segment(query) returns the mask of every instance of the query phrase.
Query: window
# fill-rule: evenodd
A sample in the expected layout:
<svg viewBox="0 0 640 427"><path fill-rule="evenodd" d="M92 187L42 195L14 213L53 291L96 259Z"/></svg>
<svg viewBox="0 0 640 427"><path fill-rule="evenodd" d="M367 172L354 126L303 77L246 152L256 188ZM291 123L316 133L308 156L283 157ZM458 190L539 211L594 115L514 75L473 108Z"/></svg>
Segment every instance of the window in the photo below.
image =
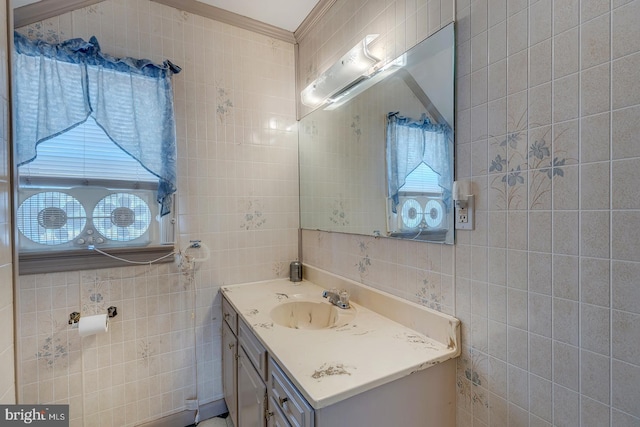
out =
<svg viewBox="0 0 640 427"><path fill-rule="evenodd" d="M423 162L406 177L405 183L399 190L398 195L397 232L414 232L428 230L439 230L447 228L446 208L443 201L443 190L438 183L439 175Z"/></svg>
<svg viewBox="0 0 640 427"><path fill-rule="evenodd" d="M19 167L19 187L17 221L19 232L19 248L21 252L35 252L52 249L82 249L92 245L99 248L159 245L167 243L167 236L160 236L158 206L154 199L157 178L145 169L141 164L115 145L90 116L87 121L55 137L41 143L35 160Z"/></svg>
<svg viewBox="0 0 640 427"><path fill-rule="evenodd" d="M450 196L452 177L450 166L451 151L448 126L434 124L424 115L418 122L393 112L388 114L386 152L388 188L388 233L392 236L412 236L417 239L428 237L432 241L445 241L449 226Z"/></svg>
<svg viewBox="0 0 640 427"><path fill-rule="evenodd" d="M46 254L68 252L68 256L77 256L79 251L89 252L90 247L117 253L130 258L130 249L135 248L140 261L139 249L145 248L149 251L147 259L153 259L173 248L173 226L171 216L161 217L156 197L157 177L149 172L137 161L115 145L90 116L87 121L39 145L37 159L18 168L19 180L17 218L18 246L21 257L21 272L32 263L41 264L42 256ZM58 256L56 261L57 269L47 263L41 270L65 269ZM96 265L103 266L106 259L101 259ZM69 268L79 268L72 262Z"/></svg>
<svg viewBox="0 0 640 427"><path fill-rule="evenodd" d="M166 60L162 66L130 58L118 59L102 53L95 37L88 42L76 38L56 45L30 40L15 33L14 92L15 141L19 183L17 219L20 273L60 271L110 266L112 260L96 253L105 251L136 262L148 262L173 251L172 193L176 190L176 171L175 125L170 75L181 70Z"/></svg>

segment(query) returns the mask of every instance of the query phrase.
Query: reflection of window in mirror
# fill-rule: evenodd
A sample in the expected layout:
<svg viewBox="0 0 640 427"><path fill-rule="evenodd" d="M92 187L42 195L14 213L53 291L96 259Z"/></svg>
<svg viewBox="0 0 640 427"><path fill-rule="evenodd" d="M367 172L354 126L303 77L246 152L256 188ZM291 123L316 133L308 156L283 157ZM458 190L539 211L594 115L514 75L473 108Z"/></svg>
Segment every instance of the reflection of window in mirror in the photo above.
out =
<svg viewBox="0 0 640 427"><path fill-rule="evenodd" d="M430 240L445 241L448 226L448 205L451 187L451 171L449 166L450 156L449 141L450 131L449 126L432 123L424 114L418 122L393 112L388 114L386 151L388 180L388 235L419 238L428 234Z"/></svg>
<svg viewBox="0 0 640 427"><path fill-rule="evenodd" d="M399 217L398 226L400 232L407 231L417 232L429 229L441 229L446 228L446 211L443 200L443 189L438 185L439 175L432 169L423 162L407 176L405 184L399 189L399 208L397 213Z"/></svg>

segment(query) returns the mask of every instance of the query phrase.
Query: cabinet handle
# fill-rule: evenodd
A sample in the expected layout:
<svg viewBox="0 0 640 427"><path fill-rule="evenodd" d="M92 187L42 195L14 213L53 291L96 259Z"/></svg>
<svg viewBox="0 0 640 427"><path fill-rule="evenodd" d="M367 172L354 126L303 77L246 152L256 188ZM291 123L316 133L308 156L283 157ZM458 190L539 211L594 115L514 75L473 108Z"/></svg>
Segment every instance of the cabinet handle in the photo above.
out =
<svg viewBox="0 0 640 427"><path fill-rule="evenodd" d="M231 313L224 313L224 318L227 319L229 318L230 314Z"/></svg>
<svg viewBox="0 0 640 427"><path fill-rule="evenodd" d="M288 397L279 397L279 402L280 406L284 407L284 403L285 403L289 400Z"/></svg>
<svg viewBox="0 0 640 427"><path fill-rule="evenodd" d="M235 347L235 344L233 343L231 343L228 345L229 349L233 349L231 348Z"/></svg>

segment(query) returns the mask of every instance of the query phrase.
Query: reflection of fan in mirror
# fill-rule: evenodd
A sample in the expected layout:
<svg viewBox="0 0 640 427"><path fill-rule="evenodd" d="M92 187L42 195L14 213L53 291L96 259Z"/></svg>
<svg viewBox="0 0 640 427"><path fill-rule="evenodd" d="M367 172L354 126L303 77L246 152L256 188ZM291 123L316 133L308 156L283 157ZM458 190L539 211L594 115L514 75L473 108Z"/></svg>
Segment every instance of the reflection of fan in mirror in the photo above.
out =
<svg viewBox="0 0 640 427"><path fill-rule="evenodd" d="M407 228L415 228L422 222L423 214L423 210L421 204L415 199L407 199L403 204L401 212L402 221L403 225Z"/></svg>
<svg viewBox="0 0 640 427"><path fill-rule="evenodd" d="M136 195L125 193L115 193L107 196L100 200L96 206L93 213L93 218L94 224L98 232L108 239L118 241L128 241L133 240L143 235L149 227L151 222L151 212L146 202Z"/></svg>
<svg viewBox="0 0 640 427"><path fill-rule="evenodd" d="M18 209L17 214L18 229L27 238L36 243L47 245L56 245L66 243L72 240L80 234L84 228L87 220L85 210L78 200L68 194L60 192L39 192L24 200Z"/></svg>
<svg viewBox="0 0 640 427"><path fill-rule="evenodd" d="M432 228L436 228L441 226L444 216L443 212L443 208L441 202L434 200L430 200L426 203L425 212L425 219L428 227Z"/></svg>

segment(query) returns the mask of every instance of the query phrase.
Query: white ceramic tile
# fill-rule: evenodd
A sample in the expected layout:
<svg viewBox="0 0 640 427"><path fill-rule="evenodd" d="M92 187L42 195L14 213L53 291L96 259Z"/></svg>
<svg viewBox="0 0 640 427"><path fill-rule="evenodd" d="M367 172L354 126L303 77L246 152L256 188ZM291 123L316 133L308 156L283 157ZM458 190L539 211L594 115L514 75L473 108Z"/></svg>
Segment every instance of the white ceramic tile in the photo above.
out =
<svg viewBox="0 0 640 427"><path fill-rule="evenodd" d="M610 333L610 309L603 307L595 306L587 304L581 304L581 312L580 316L581 328L581 348L606 356L610 355L610 346L611 342Z"/></svg>
<svg viewBox="0 0 640 427"><path fill-rule="evenodd" d="M609 12L611 5L609 0L583 0L581 3L581 9L580 13L582 22L585 22L590 20L605 13Z"/></svg>
<svg viewBox="0 0 640 427"><path fill-rule="evenodd" d="M559 122L569 120L578 117L579 97L579 79L577 73L560 79L554 80L554 92L553 103L554 113L553 118L555 122Z"/></svg>
<svg viewBox="0 0 640 427"><path fill-rule="evenodd" d="M580 407L582 424L585 427L606 427L610 425L610 408L606 405L584 396L581 397Z"/></svg>
<svg viewBox="0 0 640 427"><path fill-rule="evenodd" d="M579 304L573 301L556 298L553 299L553 339L564 343L576 346L579 342L579 337L578 333L579 327Z"/></svg>
<svg viewBox="0 0 640 427"><path fill-rule="evenodd" d="M554 24L553 28L554 34L559 34L579 24L579 12L580 4L579 0L568 0L563 2L554 1L554 8L553 12L554 20Z"/></svg>
<svg viewBox="0 0 640 427"><path fill-rule="evenodd" d="M637 391L635 386L640 380L640 367L636 365L632 365L624 362L613 359L611 367L612 371L612 407L627 413L634 417L640 418L640 408L637 404L636 395Z"/></svg>
<svg viewBox="0 0 640 427"><path fill-rule="evenodd" d="M605 14L593 20L585 23L580 28L580 52L581 68L584 69L610 61L610 14ZM588 6L583 2L583 9Z"/></svg>
<svg viewBox="0 0 640 427"><path fill-rule="evenodd" d="M579 32L577 27L557 35L553 38L554 52L554 78L560 78L576 72L579 70Z"/></svg>
<svg viewBox="0 0 640 427"><path fill-rule="evenodd" d="M640 30L637 25L637 17L640 12L640 5L638 1L634 0L622 7L614 9L612 13L612 57L615 59L636 52L640 50Z"/></svg>
<svg viewBox="0 0 640 427"><path fill-rule="evenodd" d="M640 211L632 210L626 211L612 211L612 257L619 260L640 261L640 249L636 243L640 235L636 227L632 226L636 221L640 220Z"/></svg>
<svg viewBox="0 0 640 427"><path fill-rule="evenodd" d="M546 379L533 375L529 375L530 409L531 413L534 414L544 420L548 421L552 421L552 410L553 406L552 401L552 383Z"/></svg>
<svg viewBox="0 0 640 427"><path fill-rule="evenodd" d="M553 392L554 398L554 409L553 414L554 424L558 424L579 427L579 401L580 399L579 394L574 391L568 389L554 384Z"/></svg>
<svg viewBox="0 0 640 427"><path fill-rule="evenodd" d="M530 85L534 86L551 81L552 73L552 41L550 38L529 48L530 61L529 64L530 70Z"/></svg>
<svg viewBox="0 0 640 427"><path fill-rule="evenodd" d="M529 265L529 290L547 295L552 295L552 254L538 253L530 252L528 261Z"/></svg>
<svg viewBox="0 0 640 427"><path fill-rule="evenodd" d="M632 70L640 66L640 52L612 62L612 90L613 108L621 108L635 105L640 103L640 90L636 88L633 84Z"/></svg>
<svg viewBox="0 0 640 427"><path fill-rule="evenodd" d="M553 344L553 373L554 383L559 384L574 391L578 391L579 383L579 348L556 341Z"/></svg>
<svg viewBox="0 0 640 427"><path fill-rule="evenodd" d="M529 328L530 332L550 338L552 334L552 306L551 304L552 300L550 296L538 294L531 292L529 294Z"/></svg>
<svg viewBox="0 0 640 427"><path fill-rule="evenodd" d="M580 218L580 222L581 231L580 235L581 255L583 256L599 258L608 258L610 251L610 241L609 237L610 231L610 216L608 211L583 211Z"/></svg>
<svg viewBox="0 0 640 427"><path fill-rule="evenodd" d="M587 303L606 307L610 307L610 273L611 269L609 260L596 259L590 258L582 258L580 262L580 270L581 280L580 284L581 290L581 301ZM630 282L626 281L624 286Z"/></svg>

